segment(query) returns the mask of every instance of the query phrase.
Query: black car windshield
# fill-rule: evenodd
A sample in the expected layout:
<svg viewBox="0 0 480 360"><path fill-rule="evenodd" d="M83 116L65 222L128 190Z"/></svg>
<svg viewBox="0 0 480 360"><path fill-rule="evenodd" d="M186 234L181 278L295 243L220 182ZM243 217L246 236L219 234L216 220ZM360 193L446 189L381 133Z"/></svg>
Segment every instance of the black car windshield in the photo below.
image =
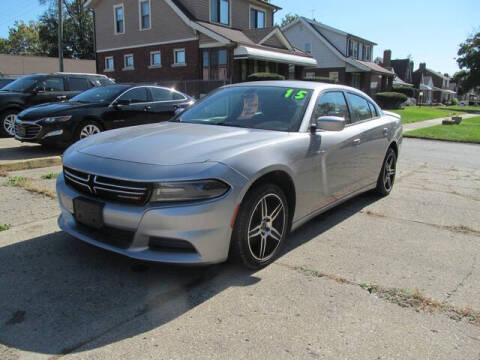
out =
<svg viewBox="0 0 480 360"><path fill-rule="evenodd" d="M113 86L97 87L93 88L83 92L76 96L71 99L70 102L95 103L110 103L118 96L130 86L116 85L111 85Z"/></svg>
<svg viewBox="0 0 480 360"><path fill-rule="evenodd" d="M182 113L171 121L215 125L220 125L282 131L297 131L299 127L312 93L311 89L270 86L241 86L224 88L215 92L191 108Z"/></svg>
<svg viewBox="0 0 480 360"><path fill-rule="evenodd" d="M24 76L8 84L1 89L1 90L5 91L16 92L25 92L31 90L37 82L37 81L42 79L45 77L43 76Z"/></svg>

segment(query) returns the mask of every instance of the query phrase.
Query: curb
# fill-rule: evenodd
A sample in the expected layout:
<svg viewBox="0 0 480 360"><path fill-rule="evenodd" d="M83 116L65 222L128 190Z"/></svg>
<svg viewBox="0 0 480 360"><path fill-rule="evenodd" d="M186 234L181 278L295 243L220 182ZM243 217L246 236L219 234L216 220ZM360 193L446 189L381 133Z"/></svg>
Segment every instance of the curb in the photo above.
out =
<svg viewBox="0 0 480 360"><path fill-rule="evenodd" d="M7 162L0 162L0 170L7 171L14 171L23 170L46 167L57 166L62 164L62 160L61 156L51 156L49 157L39 158L35 159L23 160Z"/></svg>

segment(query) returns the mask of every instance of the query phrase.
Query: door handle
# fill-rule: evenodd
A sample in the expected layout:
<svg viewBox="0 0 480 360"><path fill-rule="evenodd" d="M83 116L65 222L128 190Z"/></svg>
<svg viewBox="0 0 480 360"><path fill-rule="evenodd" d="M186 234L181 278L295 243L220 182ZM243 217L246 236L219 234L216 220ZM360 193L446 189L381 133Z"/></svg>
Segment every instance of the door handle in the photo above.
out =
<svg viewBox="0 0 480 360"><path fill-rule="evenodd" d="M145 106L144 111L150 111L151 110L151 106Z"/></svg>
<svg viewBox="0 0 480 360"><path fill-rule="evenodd" d="M359 146L361 142L360 138L356 138L358 139L354 139L353 142L355 146Z"/></svg>
<svg viewBox="0 0 480 360"><path fill-rule="evenodd" d="M383 133L385 137L388 137L389 133L389 129L387 128L383 128Z"/></svg>

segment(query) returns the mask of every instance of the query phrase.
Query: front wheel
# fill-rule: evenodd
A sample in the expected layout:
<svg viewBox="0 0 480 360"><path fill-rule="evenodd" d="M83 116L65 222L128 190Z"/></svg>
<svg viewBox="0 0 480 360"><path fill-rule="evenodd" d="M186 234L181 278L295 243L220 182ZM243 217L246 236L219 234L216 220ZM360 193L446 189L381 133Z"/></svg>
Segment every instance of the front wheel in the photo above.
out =
<svg viewBox="0 0 480 360"><path fill-rule="evenodd" d="M4 136L11 137L15 136L15 122L18 111L14 110L7 110L1 114L0 122L1 122L0 130L0 134Z"/></svg>
<svg viewBox="0 0 480 360"><path fill-rule="evenodd" d="M385 157L379 177L377 183L376 191L379 195L384 196L388 196L393 188L396 172L396 165L397 157L395 151L391 148L389 148Z"/></svg>
<svg viewBox="0 0 480 360"><path fill-rule="evenodd" d="M242 203L239 210L232 235L230 251L230 259L252 269L258 269L267 265L273 261L278 254L287 236L289 220L289 210L286 198L282 190L277 186L273 184L265 184L253 189L246 197Z"/></svg>
<svg viewBox="0 0 480 360"><path fill-rule="evenodd" d="M75 138L76 142L90 136L100 133L102 131L100 125L94 121L89 121L81 123L77 130Z"/></svg>

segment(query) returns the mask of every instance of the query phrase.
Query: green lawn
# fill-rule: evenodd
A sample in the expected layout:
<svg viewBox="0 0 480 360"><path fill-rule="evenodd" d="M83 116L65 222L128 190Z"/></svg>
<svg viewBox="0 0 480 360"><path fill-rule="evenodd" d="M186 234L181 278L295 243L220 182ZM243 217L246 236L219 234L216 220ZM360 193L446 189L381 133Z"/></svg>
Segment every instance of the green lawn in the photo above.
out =
<svg viewBox="0 0 480 360"><path fill-rule="evenodd" d="M448 106L443 108L446 109L452 111L467 112L480 113L480 106L466 106L452 105L454 106Z"/></svg>
<svg viewBox="0 0 480 360"><path fill-rule="evenodd" d="M461 142L465 142L480 143L480 116L462 120L461 124L457 125L438 125L430 127L409 131L405 133L405 137L411 137L442 140Z"/></svg>
<svg viewBox="0 0 480 360"><path fill-rule="evenodd" d="M457 113L451 110L446 110L446 107L440 108L441 107L423 106L407 106L403 109L397 110L391 110L394 112L402 116L402 123L404 124L417 122L432 119L445 117L457 114Z"/></svg>

